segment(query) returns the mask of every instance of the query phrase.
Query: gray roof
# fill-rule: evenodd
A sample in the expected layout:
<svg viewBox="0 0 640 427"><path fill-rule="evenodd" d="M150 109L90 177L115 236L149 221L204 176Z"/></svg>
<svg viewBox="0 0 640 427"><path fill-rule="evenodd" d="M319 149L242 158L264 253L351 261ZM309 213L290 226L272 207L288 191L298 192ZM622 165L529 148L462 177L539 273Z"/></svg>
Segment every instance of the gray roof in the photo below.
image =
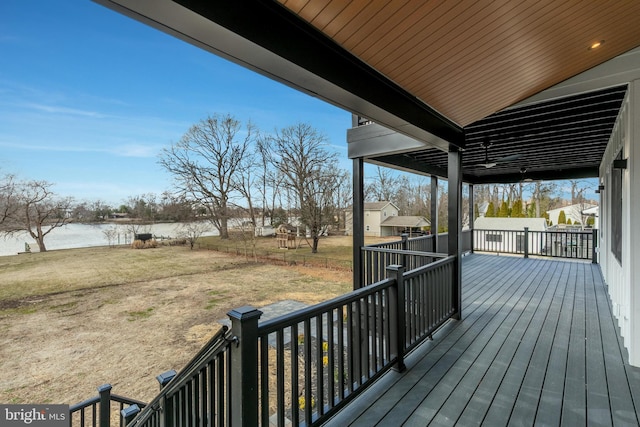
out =
<svg viewBox="0 0 640 427"><path fill-rule="evenodd" d="M419 216L393 216L385 219L381 224L381 226L411 227L421 227L430 226L430 222L426 218Z"/></svg>
<svg viewBox="0 0 640 427"><path fill-rule="evenodd" d="M392 203L388 201L379 201L377 202L365 202L364 205L364 210L371 210L369 211L377 210L377 211L381 210L385 207L390 204L396 208L398 210L400 209Z"/></svg>

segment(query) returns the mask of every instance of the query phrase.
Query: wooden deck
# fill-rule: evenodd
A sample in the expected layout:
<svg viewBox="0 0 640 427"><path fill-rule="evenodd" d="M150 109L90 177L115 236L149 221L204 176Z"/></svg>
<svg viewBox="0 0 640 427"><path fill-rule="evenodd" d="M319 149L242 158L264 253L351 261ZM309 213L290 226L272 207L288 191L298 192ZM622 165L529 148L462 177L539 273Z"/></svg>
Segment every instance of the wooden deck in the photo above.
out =
<svg viewBox="0 0 640 427"><path fill-rule="evenodd" d="M557 426L640 425L640 369L629 367L599 268L590 263L532 259L475 254L463 258L463 320L449 322L434 335L434 340L421 345L406 358L408 370L403 373L389 372L325 425L330 426L445 426L449 425L522 426L534 425Z"/></svg>

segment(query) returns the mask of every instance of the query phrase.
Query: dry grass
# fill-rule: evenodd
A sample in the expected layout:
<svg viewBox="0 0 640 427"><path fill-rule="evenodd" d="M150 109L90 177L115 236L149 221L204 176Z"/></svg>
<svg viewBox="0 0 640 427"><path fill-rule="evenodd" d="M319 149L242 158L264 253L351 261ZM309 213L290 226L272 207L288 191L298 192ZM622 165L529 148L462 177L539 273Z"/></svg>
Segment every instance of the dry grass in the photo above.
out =
<svg viewBox="0 0 640 427"><path fill-rule="evenodd" d="M312 305L351 290L351 275L349 271L260 264L214 251L192 251L184 247L162 247L153 249L137 250L126 248L91 248L28 254L0 258L0 370L4 373L0 379L0 403L74 403L94 395L96 386L111 382L115 393L149 401L157 391L156 375L169 369L179 370L220 327L217 321L224 318L229 310L244 305L259 307L281 300L292 299Z"/></svg>

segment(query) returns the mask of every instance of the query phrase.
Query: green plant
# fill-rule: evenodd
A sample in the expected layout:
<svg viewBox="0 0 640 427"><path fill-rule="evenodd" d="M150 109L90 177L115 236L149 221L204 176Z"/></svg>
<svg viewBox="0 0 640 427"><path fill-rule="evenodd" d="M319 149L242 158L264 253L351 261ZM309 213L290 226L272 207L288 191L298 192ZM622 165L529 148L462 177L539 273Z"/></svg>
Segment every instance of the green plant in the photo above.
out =
<svg viewBox="0 0 640 427"><path fill-rule="evenodd" d="M128 321L134 321L143 319L147 318L151 316L154 309L155 308L151 307L145 310L128 312Z"/></svg>

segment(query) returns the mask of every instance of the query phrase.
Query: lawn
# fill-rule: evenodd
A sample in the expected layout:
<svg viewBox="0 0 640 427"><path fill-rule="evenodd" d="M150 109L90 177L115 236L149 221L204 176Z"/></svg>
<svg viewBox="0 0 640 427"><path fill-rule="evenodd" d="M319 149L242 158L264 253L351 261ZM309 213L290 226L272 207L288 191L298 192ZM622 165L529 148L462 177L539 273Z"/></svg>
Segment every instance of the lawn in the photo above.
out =
<svg viewBox="0 0 640 427"><path fill-rule="evenodd" d="M139 250L123 247L73 249L0 257L0 368L3 374L0 380L0 403L74 403L94 395L97 385L111 383L114 393L149 401L157 391L156 375L169 369L179 370L220 327L219 321L233 308L246 305L261 307L280 300L292 299L308 304L314 304L347 292L352 288L350 270L339 262L350 261L351 254L350 237L322 239L319 254L328 268L311 267L309 262L256 262L250 257L236 255L235 247L230 253L210 250L216 240L203 241L200 249L192 250L181 245ZM275 239L257 239L266 249L272 244L278 256L301 256L313 258L309 248L277 251ZM227 247L234 247L237 242L231 241Z"/></svg>

